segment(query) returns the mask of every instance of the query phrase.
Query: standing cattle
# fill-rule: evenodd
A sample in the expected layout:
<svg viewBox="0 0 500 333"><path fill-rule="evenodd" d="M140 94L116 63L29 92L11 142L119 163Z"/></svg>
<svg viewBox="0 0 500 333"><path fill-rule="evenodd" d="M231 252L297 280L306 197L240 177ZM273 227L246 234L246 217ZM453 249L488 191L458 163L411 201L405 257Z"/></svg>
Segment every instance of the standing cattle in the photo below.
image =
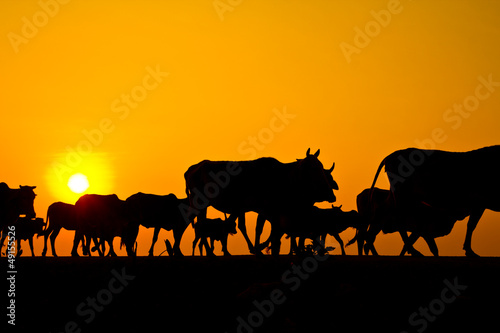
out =
<svg viewBox="0 0 500 333"><path fill-rule="evenodd" d="M32 256L35 256L34 251L33 238L36 234L38 238L43 233L43 229L46 224L43 220L43 218L39 218L19 217L13 225L15 228L15 236L17 243L17 255L15 256L20 256L23 252L21 248L21 240L28 240ZM2 239L0 246L1 249L3 246L3 237Z"/></svg>
<svg viewBox="0 0 500 333"><path fill-rule="evenodd" d="M420 204L406 205L404 210L399 208L394 202L394 198L391 191L377 188L366 189L357 196L357 202L358 210L362 217L367 223L363 228L359 229L356 238L358 242L358 248L359 254L361 254L363 241L366 241L365 250L366 255L371 250L374 255L378 255L373 244L377 234L381 231L385 233L399 232L405 244L400 254L403 255L408 252L414 255L422 255L416 250L412 246L419 237L423 237L433 255L438 256L438 250L435 242L435 238L444 236L450 233L454 225L457 220L449 216L447 213L421 203ZM412 232L408 238L407 232Z"/></svg>
<svg viewBox="0 0 500 333"><path fill-rule="evenodd" d="M63 229L70 230L77 230L77 219L75 207L74 205L61 202L55 202L48 207L47 213L46 222L48 226L44 232L44 248L42 252L42 256L45 256L47 252L47 240L50 236L50 241L52 249L52 256L57 257L55 245L55 241L62 227Z"/></svg>
<svg viewBox="0 0 500 333"><path fill-rule="evenodd" d="M188 206L189 202L187 198L179 199L173 194L161 196L161 195L146 194L138 192L125 200L129 211L140 224L147 228L154 227L154 233L152 243L149 252L149 256L153 256L154 246L158 238L158 234L162 228L168 231L173 230L174 239L173 254L183 256L180 247L181 238L190 221L185 221L180 209L180 205Z"/></svg>
<svg viewBox="0 0 500 333"><path fill-rule="evenodd" d="M36 196L33 190L37 187L35 186L22 186L18 189L11 189L6 183L2 182L0 184L0 230L2 234L1 240L2 245L8 233L8 226L13 226L21 215L24 215L29 218L35 218L36 216L34 208L34 200Z"/></svg>
<svg viewBox="0 0 500 333"><path fill-rule="evenodd" d="M96 237L101 239L101 242L106 241L110 248L108 256L116 256L113 246L113 240L116 236L121 237L121 244L126 246L126 251L129 256L135 256L134 247L138 232L139 227L139 223L126 207L126 202L118 198L115 194L111 195L106 195L86 194L79 198L75 205L75 209L77 218L77 229L75 233L75 238L72 251L72 256L78 256L77 249L79 241L84 236L88 236L88 243L90 238ZM88 252L88 244L86 246Z"/></svg>
<svg viewBox="0 0 500 333"><path fill-rule="evenodd" d="M245 223L245 213L251 211L263 214L272 224L272 248L274 254L279 254L280 242L281 237L286 229L299 222L293 217L304 211L309 211L315 202L327 201L334 202L336 198L325 174L323 166L318 159L319 149L313 156L308 149L306 158L290 163L282 163L273 158L260 158L256 160L236 162L206 160L190 167L185 174L186 189L190 202L189 213L194 212L200 220L206 218L207 207L212 206L220 211L230 214L228 220L235 221L238 217L238 227L241 231L247 243L251 253L254 253L254 247L247 234Z"/></svg>
<svg viewBox="0 0 500 333"><path fill-rule="evenodd" d="M37 187L35 186L22 186L18 189L11 189L6 183L2 182L0 185L0 229L4 229L5 226L14 224L13 223L17 220L20 215L25 215L30 218L35 218L36 216L34 208L34 200L36 196L33 190Z"/></svg>
<svg viewBox="0 0 500 333"><path fill-rule="evenodd" d="M484 211L488 209L500 212L500 172L500 146L491 146L471 151L462 153L412 148L397 151L387 156L379 165L372 187L373 188L383 165L388 176L396 205L401 209L417 204L423 204L440 211L451 219L461 220L468 216L467 232L463 248L468 256L477 256L471 248L471 241L473 232Z"/></svg>

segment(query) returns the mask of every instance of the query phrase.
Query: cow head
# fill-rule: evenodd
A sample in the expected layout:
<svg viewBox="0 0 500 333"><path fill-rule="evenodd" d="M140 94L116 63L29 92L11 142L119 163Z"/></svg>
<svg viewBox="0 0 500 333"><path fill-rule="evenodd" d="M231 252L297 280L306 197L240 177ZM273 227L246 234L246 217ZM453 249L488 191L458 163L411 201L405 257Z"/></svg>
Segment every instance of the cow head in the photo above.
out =
<svg viewBox="0 0 500 333"><path fill-rule="evenodd" d="M17 203L20 215L25 215L29 218L35 218L36 214L34 208L34 202L36 195L33 190L37 187L35 186L20 186L17 197Z"/></svg>
<svg viewBox="0 0 500 333"><path fill-rule="evenodd" d="M329 181L327 173L318 158L320 152L319 148L315 154L310 154L310 149L308 149L306 153L306 159L298 160L299 172L299 183L301 187L300 191L303 191L307 199L313 202L323 202L321 201L335 202L336 199L332 189L339 186L333 181L333 178ZM333 171L333 167L328 171Z"/></svg>
<svg viewBox="0 0 500 333"><path fill-rule="evenodd" d="M339 190L339 187L335 180L333 178L331 174L334 169L335 165L335 163L334 162L332 166L330 169L326 169L324 170L327 181L330 186L333 190Z"/></svg>
<svg viewBox="0 0 500 333"><path fill-rule="evenodd" d="M227 230L229 234L233 235L237 234L236 223L236 221L234 220L227 220L227 218L224 222L226 225L226 230Z"/></svg>

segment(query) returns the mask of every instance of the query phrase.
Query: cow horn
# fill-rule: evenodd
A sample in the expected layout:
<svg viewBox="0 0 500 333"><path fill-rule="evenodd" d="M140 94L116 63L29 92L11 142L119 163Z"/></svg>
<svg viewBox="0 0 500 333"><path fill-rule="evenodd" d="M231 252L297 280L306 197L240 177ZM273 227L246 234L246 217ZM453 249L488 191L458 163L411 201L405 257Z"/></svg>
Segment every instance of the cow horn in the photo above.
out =
<svg viewBox="0 0 500 333"><path fill-rule="evenodd" d="M318 157L320 153L320 149L318 149L316 153L313 155L316 157Z"/></svg>
<svg viewBox="0 0 500 333"><path fill-rule="evenodd" d="M330 174L331 172L332 174L333 169L334 171L335 163L333 163L332 167L328 170Z"/></svg>
<svg viewBox="0 0 500 333"><path fill-rule="evenodd" d="M306 156L309 156L310 154L310 149L309 147L306 153Z"/></svg>

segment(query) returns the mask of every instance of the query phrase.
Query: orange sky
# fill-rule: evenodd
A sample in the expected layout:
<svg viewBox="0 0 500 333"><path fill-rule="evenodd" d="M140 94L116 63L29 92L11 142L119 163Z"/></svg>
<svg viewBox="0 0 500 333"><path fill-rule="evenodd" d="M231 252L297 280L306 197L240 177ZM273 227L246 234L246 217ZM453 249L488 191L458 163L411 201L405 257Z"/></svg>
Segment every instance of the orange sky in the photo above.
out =
<svg viewBox="0 0 500 333"><path fill-rule="evenodd" d="M500 143L499 125L500 87L500 1L425 1L313 1L265 0L136 1L48 0L34 1L4 0L0 2L0 55L2 121L0 125L1 180L12 186L37 185L36 213L44 218L49 204L58 201L73 203L79 198L66 187L67 178L78 171L87 175L91 186L86 193L117 194L122 200L137 192L184 195L184 171L201 160L244 160L271 155L285 163L303 157L307 149L321 149L320 159L327 168L335 161L334 179L338 182L337 203L354 210L356 195L371 185L378 163L393 150L414 146L463 151ZM474 251L483 256L500 255L498 213L487 212L477 227L472 243ZM449 236L437 239L441 255L461 255L466 223L461 220ZM381 254L398 254L402 243L397 235L379 236L376 246ZM58 254L69 255L73 232L62 231L58 239ZM230 238L229 251L236 255L249 253L240 233ZM140 229L138 254L146 254L151 242L152 230ZM181 245L184 254L190 254L193 231L188 227ZM171 232L162 231L154 253L164 251L164 238L173 239ZM248 214L248 230L254 228L255 214ZM383 188L389 187L384 174L376 185ZM429 255L425 242L418 242L416 248ZM35 251L39 255L43 244L37 240ZM354 233L346 232L342 236L346 242ZM329 245L337 246L332 237Z"/></svg>

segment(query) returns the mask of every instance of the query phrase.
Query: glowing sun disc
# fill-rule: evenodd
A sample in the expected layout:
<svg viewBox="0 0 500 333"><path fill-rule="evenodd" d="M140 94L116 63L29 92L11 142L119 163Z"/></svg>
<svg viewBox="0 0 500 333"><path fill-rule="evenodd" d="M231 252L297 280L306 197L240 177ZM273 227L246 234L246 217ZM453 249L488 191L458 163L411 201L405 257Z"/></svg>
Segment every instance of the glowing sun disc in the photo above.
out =
<svg viewBox="0 0 500 333"><path fill-rule="evenodd" d="M80 173L76 173L70 177L67 184L70 189L75 193L82 193L88 189L89 185L89 184L88 180L86 176Z"/></svg>

